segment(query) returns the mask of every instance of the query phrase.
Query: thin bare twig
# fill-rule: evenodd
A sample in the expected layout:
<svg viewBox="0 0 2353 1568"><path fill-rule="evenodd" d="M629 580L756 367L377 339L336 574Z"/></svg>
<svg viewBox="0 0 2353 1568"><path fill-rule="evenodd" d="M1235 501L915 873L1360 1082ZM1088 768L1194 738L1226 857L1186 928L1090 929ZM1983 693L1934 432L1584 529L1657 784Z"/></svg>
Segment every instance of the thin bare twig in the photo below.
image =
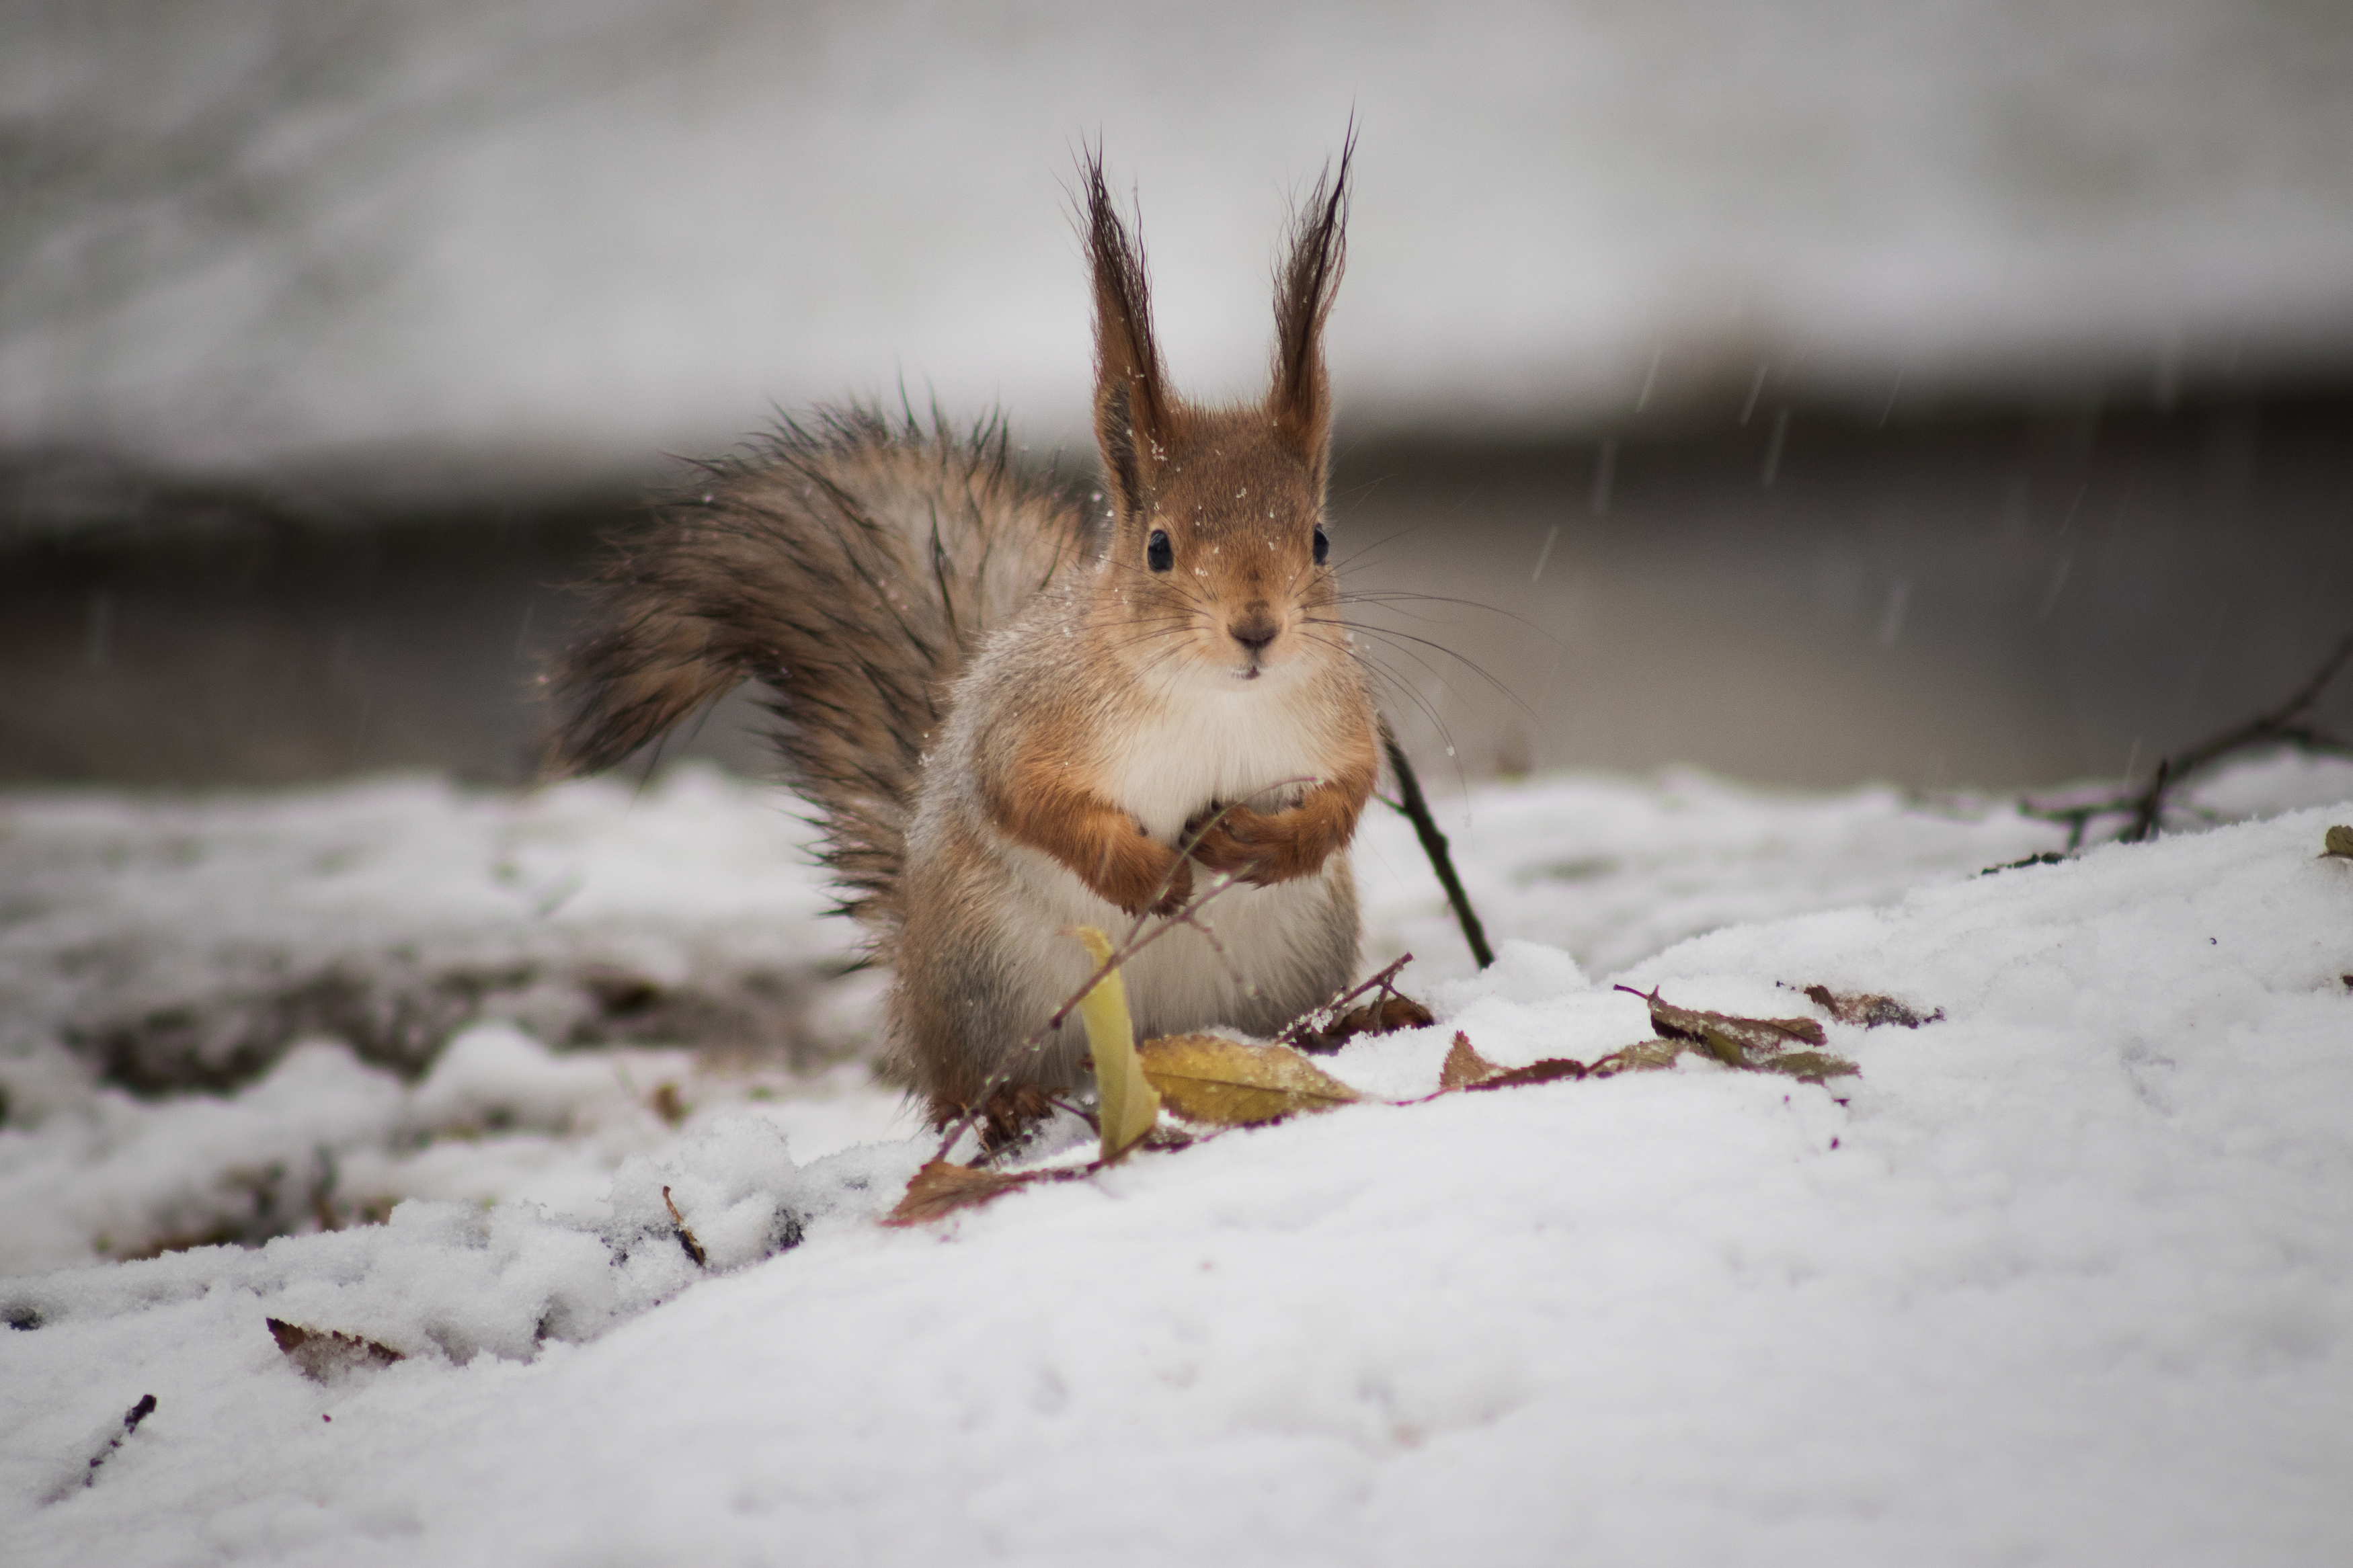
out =
<svg viewBox="0 0 2353 1568"><path fill-rule="evenodd" d="M707 1257L704 1249L687 1224L673 1199L670 1186L664 1185L661 1190L662 1199L673 1222L674 1233L685 1251L698 1267L707 1267Z"/></svg>
<svg viewBox="0 0 2353 1568"><path fill-rule="evenodd" d="M1302 1015L1275 1037L1279 1042L1297 1047L1306 1038L1325 1032L1350 1002L1377 987L1385 996L1394 994L1394 979L1413 956L1409 952L1354 987L1335 995L1331 1000Z"/></svg>
<svg viewBox="0 0 2353 1568"><path fill-rule="evenodd" d="M2353 742L2321 731L2309 721L2312 709L2353 657L2353 633L2348 633L2306 682L2276 706L2218 733L2180 753L2159 760L2147 785L2136 793L2128 788L2090 800L2044 803L2022 798L2020 808L2024 815L2069 827L2068 852L2080 848L2093 823L2106 816L2127 818L2117 842L2141 842L2156 836L2172 805L2168 797L2193 775L2236 753L2266 745L2285 744L2309 754L2353 755Z"/></svg>
<svg viewBox="0 0 2353 1568"><path fill-rule="evenodd" d="M1440 829L1423 795L1412 767L1385 716L1379 721L1381 740L1402 799L1398 808L1410 820L1445 891L1477 965L1482 969L1493 964L1493 956L1482 925L1455 871L1446 837Z"/></svg>

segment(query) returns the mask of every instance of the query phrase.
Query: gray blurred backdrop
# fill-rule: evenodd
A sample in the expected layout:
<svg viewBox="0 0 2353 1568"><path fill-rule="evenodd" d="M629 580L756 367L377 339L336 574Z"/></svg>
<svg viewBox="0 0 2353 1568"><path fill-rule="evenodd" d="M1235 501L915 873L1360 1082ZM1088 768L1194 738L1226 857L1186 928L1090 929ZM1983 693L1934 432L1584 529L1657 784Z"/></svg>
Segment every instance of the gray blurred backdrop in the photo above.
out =
<svg viewBox="0 0 2353 1568"><path fill-rule="evenodd" d="M1696 764L1765 782L2006 787L2126 772L2284 694L2353 619L2353 7L2142 0L1447 5L755 5L730 0L148 0L0 5L0 783L282 783L409 765L519 781L534 752L529 671L567 631L566 580L674 468L814 399L901 395L969 418L1001 402L1036 459L1084 469L1089 317L1069 192L1082 143L1139 194L1172 372L1196 395L1252 391L1266 362L1269 264L1291 200L1359 127L1351 268L1328 341L1344 426L1333 516L1352 585L1432 595L1366 607L1392 671L1391 709L1434 782L1540 768ZM757 768L737 706L684 747Z"/></svg>

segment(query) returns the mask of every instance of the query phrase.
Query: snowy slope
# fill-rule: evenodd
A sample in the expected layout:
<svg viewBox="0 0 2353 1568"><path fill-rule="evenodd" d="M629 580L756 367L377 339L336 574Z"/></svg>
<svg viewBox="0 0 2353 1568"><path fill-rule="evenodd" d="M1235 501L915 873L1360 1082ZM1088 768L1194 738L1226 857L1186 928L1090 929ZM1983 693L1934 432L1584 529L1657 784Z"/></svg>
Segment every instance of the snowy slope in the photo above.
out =
<svg viewBox="0 0 2353 1568"><path fill-rule="evenodd" d="M10 1101L0 1146L0 1274L129 1256L201 1239L246 1242L385 1213L399 1198L528 1199L575 1214L595 1210L619 1163L745 1109L806 1140L875 1136L898 1111L854 1067L812 1086L797 1074L870 1047L879 975L849 973L855 933L832 919L788 796L690 766L638 793L616 781L580 782L514 796L410 778L272 795L171 800L66 793L0 801L0 881L11 893L0 940L0 1090ZM1982 802L1931 816L1888 790L1776 798L1687 773L1641 783L1588 778L1480 793L1454 808L1465 874L1495 935L1552 941L1602 972L1732 921L1873 900L2052 846L2052 830ZM1409 829L1387 811L1369 817L1358 851L1377 962L1414 952L1417 986L1469 971L1470 959ZM2251 783L2256 810L2340 784L2335 773L2272 768ZM559 1058L551 1049L618 1042L619 1051ZM230 1091L227 1098L155 1093L192 1086Z"/></svg>
<svg viewBox="0 0 2353 1568"><path fill-rule="evenodd" d="M1335 1070L1383 1094L1427 1088L1455 1028L1499 1063L1597 1054L1647 1035L1641 1006L1576 961L1694 1005L1771 1015L1810 1010L1787 984L1886 991L1947 1016L1918 1029L1829 1027L1862 1073L1830 1090L1687 1061L1672 1072L1347 1110L1153 1157L911 1233L872 1225L929 1141L795 1150L757 1120L711 1118L621 1163L606 1203L574 1211L413 1202L386 1225L0 1281L0 1547L10 1563L1166 1562L2317 1563L2353 1552L2341 1479L2353 1448L2353 864L2316 858L2325 826L2353 816L2347 770L2274 766L2221 782L2242 810L2317 794L2343 804L1986 878L1965 874L2042 830L1991 811L1968 823L1906 815L1883 796L1778 801L1700 782L1541 784L1482 795L1461 835L1476 889L1521 938L1485 975L1438 958L1440 1027L1349 1047ZM272 1344L265 1316L376 1338L408 1359L311 1383ZM1669 912L1638 936L1632 877L1696 919L1710 863L1749 920L1683 942ZM1367 858L1381 942L1418 930L1424 896L1378 868L1409 848L1379 828ZM707 1279L669 1232L663 1185L710 1250ZM123 1409L152 1392L156 1412L90 1471ZM1619 864L1513 886L1512 867L1576 867L1603 846ZM356 1074L322 1046L290 1056L278 1074ZM530 1079L510 1025L506 1047L472 1053ZM0 1151L39 1143L46 1125L0 1133ZM1566 917L1597 886L1607 917Z"/></svg>

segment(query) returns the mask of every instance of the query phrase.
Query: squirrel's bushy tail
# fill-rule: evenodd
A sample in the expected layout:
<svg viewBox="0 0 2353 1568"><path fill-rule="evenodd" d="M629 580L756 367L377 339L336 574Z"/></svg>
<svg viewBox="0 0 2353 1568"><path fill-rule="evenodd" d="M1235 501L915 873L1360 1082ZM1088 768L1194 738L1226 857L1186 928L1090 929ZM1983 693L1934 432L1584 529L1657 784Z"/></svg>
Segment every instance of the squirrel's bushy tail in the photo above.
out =
<svg viewBox="0 0 2353 1568"><path fill-rule="evenodd" d="M903 844L923 752L944 724L949 687L986 637L1090 552L1088 513L1068 492L1012 465L1006 429L995 417L964 435L856 406L823 410L808 424L790 423L750 456L709 465L700 486L661 510L655 528L611 552L590 585L596 603L587 631L551 674L559 714L550 763L563 774L609 767L751 678L766 685L786 781L819 809L826 837L819 852L839 885L842 909L869 925L884 958L899 925Z"/></svg>

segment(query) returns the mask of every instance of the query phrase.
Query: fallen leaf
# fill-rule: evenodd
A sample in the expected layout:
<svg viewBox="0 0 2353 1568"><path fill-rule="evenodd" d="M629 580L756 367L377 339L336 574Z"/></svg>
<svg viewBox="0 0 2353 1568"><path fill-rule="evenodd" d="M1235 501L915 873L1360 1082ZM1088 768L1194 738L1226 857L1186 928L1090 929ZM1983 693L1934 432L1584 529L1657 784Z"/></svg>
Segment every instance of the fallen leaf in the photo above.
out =
<svg viewBox="0 0 2353 1568"><path fill-rule="evenodd" d="M1035 1173L1013 1174L980 1170L935 1159L923 1165L913 1177L901 1201L881 1223L893 1226L909 1226L937 1219L959 1210L982 1204L1038 1179Z"/></svg>
<svg viewBox="0 0 2353 1568"><path fill-rule="evenodd" d="M1194 1121L1224 1127L1268 1123L1293 1114L1327 1110L1360 1100L1358 1093L1321 1071L1297 1051L1281 1045L1247 1045L1213 1036L1197 1034L1162 1037L1145 1042L1136 1051L1145 1075L1174 1113Z"/></svg>
<svg viewBox="0 0 2353 1568"><path fill-rule="evenodd" d="M1401 994L1393 993L1374 1003L1352 1010L1342 1016L1331 1033L1342 1038L1360 1034L1379 1035L1404 1029L1428 1026L1435 1022L1434 1015L1422 1004Z"/></svg>
<svg viewBox="0 0 2353 1568"><path fill-rule="evenodd" d="M2328 826L2324 838L2324 856L2353 859L2353 826L2340 825Z"/></svg>
<svg viewBox="0 0 2353 1568"><path fill-rule="evenodd" d="M1828 1043L1820 1024L1810 1018L1761 1019L1742 1017L1680 1007L1663 1001L1656 991L1645 994L1622 985L1616 988L1646 998L1652 1026L1661 1036L1701 1046L1725 1065L1746 1068L1757 1065L1748 1059L1751 1053L1768 1056L1785 1050L1792 1042L1819 1047Z"/></svg>
<svg viewBox="0 0 2353 1568"><path fill-rule="evenodd" d="M1814 984L1802 987L1804 995L1829 1012L1833 1020L1847 1025L1858 1025L1866 1028L1893 1025L1911 1028L1945 1019L1943 1008L1926 1015L1893 997L1875 994L1834 992L1825 985Z"/></svg>
<svg viewBox="0 0 2353 1568"><path fill-rule="evenodd" d="M1275 1036L1278 1042L1317 1056L1336 1051L1349 1039L1360 1035L1380 1035L1401 1029L1429 1026L1437 1020L1425 1005L1391 989L1396 975L1413 956L1408 952L1341 998L1306 1013ZM1374 1001L1347 1011L1340 1011L1346 1002L1368 991L1377 992Z"/></svg>
<svg viewBox="0 0 2353 1568"><path fill-rule="evenodd" d="M1859 1067L1844 1058L1824 1052L1805 1050L1788 1052L1761 1060L1756 1064L1760 1069L1788 1075L1804 1081L1820 1083L1831 1078L1859 1075Z"/></svg>
<svg viewBox="0 0 2353 1568"><path fill-rule="evenodd" d="M1588 1076L1589 1070L1583 1063L1568 1058L1549 1058L1518 1068L1501 1070L1483 1079L1461 1086L1465 1092L1485 1091L1566 1079L1578 1079Z"/></svg>
<svg viewBox="0 0 2353 1568"><path fill-rule="evenodd" d="M1483 1090L1585 1078L1588 1071L1584 1063L1566 1058L1549 1058L1517 1068L1505 1069L1485 1059L1472 1047L1466 1034L1458 1030L1441 1069L1440 1092Z"/></svg>
<svg viewBox="0 0 2353 1568"><path fill-rule="evenodd" d="M1442 1065L1440 1081L1441 1090L1456 1089L1473 1086L1493 1077L1503 1070L1481 1056L1472 1046L1465 1032L1456 1031L1448 1054Z"/></svg>
<svg viewBox="0 0 2353 1568"><path fill-rule="evenodd" d="M1653 1071L1670 1068L1690 1047L1686 1041L1655 1038L1625 1047L1595 1061L1588 1069L1588 1077L1605 1078L1629 1071Z"/></svg>
<svg viewBox="0 0 2353 1568"><path fill-rule="evenodd" d="M1124 997L1123 975L1114 964L1077 1005L1087 1034L1097 1080L1101 1160L1107 1164L1123 1157L1151 1131L1157 1120L1160 1098L1137 1060L1131 1016ZM1111 963L1114 952L1108 937L1097 928L1081 925L1068 932L1081 940L1098 966Z"/></svg>
<svg viewBox="0 0 2353 1568"><path fill-rule="evenodd" d="M271 1317L264 1321L281 1352L306 1376L321 1384L356 1370L389 1365L405 1359L403 1353L372 1340L337 1331L310 1329Z"/></svg>
<svg viewBox="0 0 2353 1568"><path fill-rule="evenodd" d="M1664 1041L1680 1041L1706 1050L1715 1060L1741 1069L1781 1071L1811 1081L1859 1072L1853 1064L1822 1050L1791 1052L1792 1044L1820 1047L1827 1038L1819 1022L1803 1018L1769 1019L1743 1017L1680 1007L1665 1002L1655 991L1647 994L1619 986L1647 1000L1652 1024ZM1628 1061L1616 1070L1653 1063Z"/></svg>

